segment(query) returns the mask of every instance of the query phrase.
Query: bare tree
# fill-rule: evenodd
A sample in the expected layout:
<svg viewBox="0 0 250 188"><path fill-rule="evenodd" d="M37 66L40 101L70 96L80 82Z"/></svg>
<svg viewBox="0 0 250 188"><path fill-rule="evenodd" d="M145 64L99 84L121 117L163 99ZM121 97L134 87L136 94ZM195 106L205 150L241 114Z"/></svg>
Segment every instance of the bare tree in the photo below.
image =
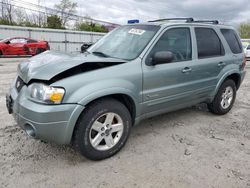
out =
<svg viewBox="0 0 250 188"><path fill-rule="evenodd" d="M55 5L55 7L58 11L58 12L60 15L62 22L62 24L65 28L65 26L69 20L72 20L73 14L77 13L76 12L77 4L78 3L72 2L69 0L61 0L60 3Z"/></svg>
<svg viewBox="0 0 250 188"><path fill-rule="evenodd" d="M15 20L17 24L21 24L25 22L26 20L27 15L25 10L20 8L16 8L15 11Z"/></svg>
<svg viewBox="0 0 250 188"><path fill-rule="evenodd" d="M12 24L13 22L13 16L14 8L11 3L12 3L11 0L2 0L2 18L6 20L10 23Z"/></svg>

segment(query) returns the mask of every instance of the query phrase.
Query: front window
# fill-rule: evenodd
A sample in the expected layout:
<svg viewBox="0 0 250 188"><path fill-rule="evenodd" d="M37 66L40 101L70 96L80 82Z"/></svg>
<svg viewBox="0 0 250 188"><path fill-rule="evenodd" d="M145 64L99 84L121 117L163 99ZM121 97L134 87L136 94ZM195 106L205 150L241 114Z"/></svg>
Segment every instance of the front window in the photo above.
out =
<svg viewBox="0 0 250 188"><path fill-rule="evenodd" d="M160 28L159 26L149 25L127 25L116 29L106 36L104 37L94 45L88 49L88 52L92 53L95 55L99 55L99 56L116 58L120 59L131 60L137 58L143 50L159 29Z"/></svg>
<svg viewBox="0 0 250 188"><path fill-rule="evenodd" d="M191 38L190 29L188 28L174 28L166 31L160 38L157 42L153 49L151 51L148 57L148 58L152 58L153 55L157 52L164 51L168 51L173 53L174 58L172 62L177 62L191 60L192 58L192 49Z"/></svg>

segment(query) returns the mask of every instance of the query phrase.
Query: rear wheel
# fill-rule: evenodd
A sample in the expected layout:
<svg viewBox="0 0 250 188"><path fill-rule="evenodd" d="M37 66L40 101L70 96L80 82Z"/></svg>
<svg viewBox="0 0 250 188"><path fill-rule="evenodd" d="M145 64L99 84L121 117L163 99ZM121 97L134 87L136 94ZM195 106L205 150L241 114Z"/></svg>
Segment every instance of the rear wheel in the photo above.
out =
<svg viewBox="0 0 250 188"><path fill-rule="evenodd" d="M208 107L211 112L215 114L222 115L228 113L231 109L234 103L236 96L236 86L234 81L230 79L228 79L222 84L217 93L212 103L208 104Z"/></svg>
<svg viewBox="0 0 250 188"><path fill-rule="evenodd" d="M92 160L101 160L110 157L118 152L125 144L130 132L131 124L132 126L131 116L127 108L123 104L118 101L111 98L103 99L96 101L89 105L81 116L80 116L75 128L73 140L73 146L83 155L88 158Z"/></svg>
<svg viewBox="0 0 250 188"><path fill-rule="evenodd" d="M37 48L36 51L36 55L37 55L45 51L45 49L41 48Z"/></svg>
<svg viewBox="0 0 250 188"><path fill-rule="evenodd" d="M1 49L0 52L0 56L2 56L3 55Z"/></svg>

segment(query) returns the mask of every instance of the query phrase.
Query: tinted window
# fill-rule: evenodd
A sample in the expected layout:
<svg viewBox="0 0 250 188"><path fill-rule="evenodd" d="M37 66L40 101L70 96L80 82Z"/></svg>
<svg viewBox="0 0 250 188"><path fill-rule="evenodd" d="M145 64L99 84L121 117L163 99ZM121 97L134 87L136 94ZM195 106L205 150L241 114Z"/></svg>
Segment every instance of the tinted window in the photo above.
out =
<svg viewBox="0 0 250 188"><path fill-rule="evenodd" d="M234 30L230 29L221 29L221 31L228 44L230 48L233 53L237 54L242 52L242 47L240 42L237 36L237 35Z"/></svg>
<svg viewBox="0 0 250 188"><path fill-rule="evenodd" d="M209 28L195 28L196 38L197 42L198 54L198 58L205 58L219 56L224 55L224 49L222 44L218 36L214 30Z"/></svg>
<svg viewBox="0 0 250 188"><path fill-rule="evenodd" d="M36 43L38 41L31 39L30 39L26 42L31 43Z"/></svg>
<svg viewBox="0 0 250 188"><path fill-rule="evenodd" d="M181 61L190 60L192 57L192 49L190 32L189 28L177 28L173 29L170 29L165 32L160 38L152 50L149 56L150 57L152 57L153 54L160 51L169 51L173 53L174 57L174 61Z"/></svg>
<svg viewBox="0 0 250 188"><path fill-rule="evenodd" d="M250 50L250 45L248 45L247 50Z"/></svg>

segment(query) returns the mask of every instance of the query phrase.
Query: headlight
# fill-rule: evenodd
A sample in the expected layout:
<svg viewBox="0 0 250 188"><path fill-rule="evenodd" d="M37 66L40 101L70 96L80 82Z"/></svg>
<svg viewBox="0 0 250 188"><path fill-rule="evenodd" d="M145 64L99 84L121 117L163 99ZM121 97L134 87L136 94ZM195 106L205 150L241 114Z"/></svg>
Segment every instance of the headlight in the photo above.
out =
<svg viewBox="0 0 250 188"><path fill-rule="evenodd" d="M39 83L34 83L29 86L29 89L30 97L35 100L39 102L50 104L60 104L64 96L65 92L65 91L63 88L53 87L43 84Z"/></svg>

